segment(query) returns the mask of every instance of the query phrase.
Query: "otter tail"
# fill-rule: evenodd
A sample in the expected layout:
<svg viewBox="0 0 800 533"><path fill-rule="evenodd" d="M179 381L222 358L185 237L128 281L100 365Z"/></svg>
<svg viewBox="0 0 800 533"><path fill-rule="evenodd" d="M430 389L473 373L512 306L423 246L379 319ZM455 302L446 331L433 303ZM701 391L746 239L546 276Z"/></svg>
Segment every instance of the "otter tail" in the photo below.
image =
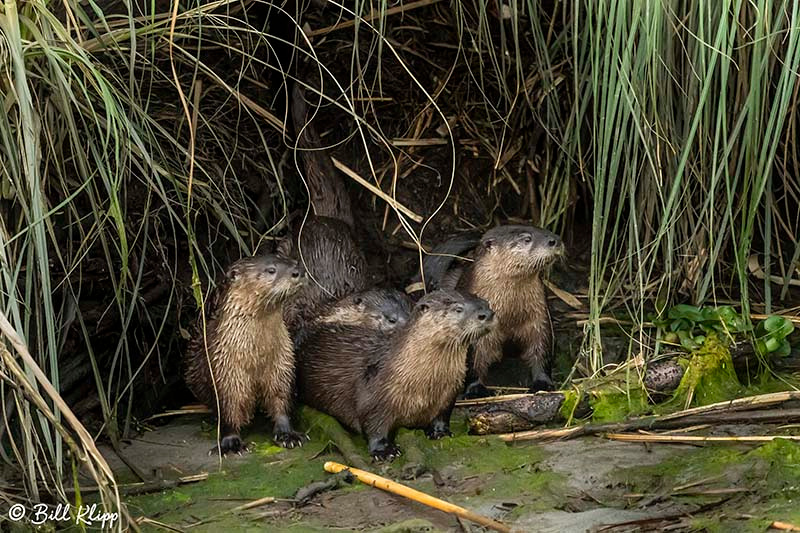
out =
<svg viewBox="0 0 800 533"><path fill-rule="evenodd" d="M308 186L310 197L310 202L316 215L329 217L341 220L353 227L353 219L350 198L340 174L335 169L328 155L321 151L321 141L318 133L313 124L308 122L309 118L308 108L302 87L295 83L292 94L292 116L295 132L298 137L298 146L301 150L299 157L303 162L305 177Z"/></svg>
<svg viewBox="0 0 800 533"><path fill-rule="evenodd" d="M447 275L457 255L461 255L475 248L480 242L481 233L471 232L456 236L434 247L429 254L423 260L422 270L425 280L425 286L428 291L444 288L453 288L458 280ZM421 277L418 273L412 282L421 282Z"/></svg>

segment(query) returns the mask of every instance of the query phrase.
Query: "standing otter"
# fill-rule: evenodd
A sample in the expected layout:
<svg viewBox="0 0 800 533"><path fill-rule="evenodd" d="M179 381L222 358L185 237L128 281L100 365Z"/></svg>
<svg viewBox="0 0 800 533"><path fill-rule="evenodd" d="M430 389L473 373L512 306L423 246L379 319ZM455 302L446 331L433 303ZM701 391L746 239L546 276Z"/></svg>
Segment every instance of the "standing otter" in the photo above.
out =
<svg viewBox="0 0 800 533"><path fill-rule="evenodd" d="M303 163L313 213L304 219L303 223L293 231L292 236L283 240L279 246L279 253L296 258L307 271L311 282L285 307L285 316L288 328L293 337L315 318L320 309L327 304L350 294L367 289L369 282L367 276L367 261L352 232L353 220L350 199L344 183L333 166L328 156L320 152L321 140L316 130L307 120L307 108L302 89L296 83L292 96L292 117L297 136L299 152Z"/></svg>
<svg viewBox="0 0 800 533"><path fill-rule="evenodd" d="M508 225L494 228L486 232L477 243L470 236L453 239L437 248L423 266L427 287L450 286L485 299L496 313L498 324L494 331L476 342L472 368L478 380L469 384L466 395L470 397L488 395L484 385L490 365L499 361L507 351L518 352L530 369L532 380L531 391L551 389L553 385L550 375L551 324L544 286L540 274L565 251L559 235L532 226ZM474 246L473 262L462 270L456 269L446 272L452 261L452 256L463 253Z"/></svg>
<svg viewBox="0 0 800 533"><path fill-rule="evenodd" d="M219 449L222 454L245 450L239 434L241 427L249 423L258 404L272 419L274 424L273 437L277 444L291 448L302 444L306 437L292 430L289 417L295 360L292 343L282 316L284 302L305 284L306 279L296 262L272 255L240 259L229 267L222 282L217 288L208 308L205 341L201 319L187 351L186 382L197 398L213 409L218 401L221 426Z"/></svg>
<svg viewBox="0 0 800 533"><path fill-rule="evenodd" d="M449 434L449 416L456 397L462 389L466 372L466 358L469 345L492 330L495 315L484 300L449 290L431 292L416 303L407 326L388 335L362 326L344 325L321 325L306 337L299 359L299 391L305 403L331 415L347 426L366 435L370 453L375 460L393 460L401 451L392 443L391 433L400 426L426 428L429 438L440 438Z"/></svg>

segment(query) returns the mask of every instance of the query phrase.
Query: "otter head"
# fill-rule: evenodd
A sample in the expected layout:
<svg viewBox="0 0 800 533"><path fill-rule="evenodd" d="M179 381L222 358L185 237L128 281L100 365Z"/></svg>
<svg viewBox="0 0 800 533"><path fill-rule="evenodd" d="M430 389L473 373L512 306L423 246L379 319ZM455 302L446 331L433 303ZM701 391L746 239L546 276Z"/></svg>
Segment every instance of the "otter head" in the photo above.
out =
<svg viewBox="0 0 800 533"><path fill-rule="evenodd" d="M507 225L494 228L486 232L482 238L478 251L479 256L498 258L498 262L493 268L507 269L509 273L524 274L538 273L550 265L564 253L564 247L561 239L558 235L543 229L532 226L516 225Z"/></svg>
<svg viewBox="0 0 800 533"><path fill-rule="evenodd" d="M416 320L430 320L432 329L447 343L455 342L462 344L469 344L491 331L495 324L494 313L484 299L452 290L437 290L429 293L418 301L414 309L413 315Z"/></svg>
<svg viewBox="0 0 800 533"><path fill-rule="evenodd" d="M372 289L356 293L343 298L334 304L319 320L324 323L365 327L387 333L394 331L403 327L407 324L410 313L410 305L408 297L398 291L389 289Z"/></svg>
<svg viewBox="0 0 800 533"><path fill-rule="evenodd" d="M266 254L242 259L233 264L228 271L228 279L234 284L241 287L237 290L247 291L248 295L265 301L268 305L283 302L305 285L307 279L303 270L295 260L271 254Z"/></svg>
<svg viewBox="0 0 800 533"><path fill-rule="evenodd" d="M410 305L408 297L396 290L388 289L373 289L351 295L352 304L365 316L372 322L373 327L377 327L381 332L390 332L402 328L407 324L410 313Z"/></svg>

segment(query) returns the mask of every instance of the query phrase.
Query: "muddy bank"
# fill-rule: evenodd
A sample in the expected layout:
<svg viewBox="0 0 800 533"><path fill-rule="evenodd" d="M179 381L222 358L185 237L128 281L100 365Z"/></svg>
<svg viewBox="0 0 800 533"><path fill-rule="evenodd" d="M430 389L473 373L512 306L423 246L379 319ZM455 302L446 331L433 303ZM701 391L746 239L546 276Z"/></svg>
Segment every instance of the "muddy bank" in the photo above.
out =
<svg viewBox="0 0 800 533"><path fill-rule="evenodd" d="M773 520L800 523L800 444L780 440L763 445L720 445L704 447L623 443L592 437L563 442L507 445L492 437L467 436L462 413L457 412L454 438L431 442L419 431L401 431L397 440L407 453L392 465L368 465L372 471L475 511L509 523L517 531L660 531L668 527L676 531L763 531ZM300 450L284 450L270 444L267 424L257 425L244 437L253 444L252 453L219 460L206 454L213 445L210 417L183 417L131 441L124 449L125 457L151 475L170 479L208 471L208 480L128 498L131 514L174 527L196 531L409 531L480 531L443 513L363 485L351 484L317 496L308 504L300 507L292 499L299 488L329 478L321 466L328 460L344 460L320 424L307 426L313 441ZM761 426L727 426L716 429L715 434L767 434L781 428ZM123 483L134 480L131 473L109 449L103 449ZM228 512L233 508L270 495L277 501L236 513ZM367 462L365 442L353 435L354 450ZM145 522L145 530L157 530L158 526Z"/></svg>

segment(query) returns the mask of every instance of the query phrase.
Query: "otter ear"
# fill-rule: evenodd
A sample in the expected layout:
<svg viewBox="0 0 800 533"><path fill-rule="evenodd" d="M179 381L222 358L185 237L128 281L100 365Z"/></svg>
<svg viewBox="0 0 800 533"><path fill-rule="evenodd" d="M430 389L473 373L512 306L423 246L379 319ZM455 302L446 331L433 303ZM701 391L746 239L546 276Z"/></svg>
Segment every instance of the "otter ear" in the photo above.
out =
<svg viewBox="0 0 800 533"><path fill-rule="evenodd" d="M486 239L483 243L484 246L487 250L492 248L493 247L495 243L494 239Z"/></svg>
<svg viewBox="0 0 800 533"><path fill-rule="evenodd" d="M418 306L417 307L419 311L423 312L428 310L429 309L429 305L426 303L421 303L423 304L418 304Z"/></svg>
<svg viewBox="0 0 800 533"><path fill-rule="evenodd" d="M240 271L238 267L234 266L234 267L229 269L226 274L225 277L227 281L236 281L240 276Z"/></svg>
<svg viewBox="0 0 800 533"><path fill-rule="evenodd" d="M363 298L359 296L354 298L354 302L357 306L358 305L362 304L363 300Z"/></svg>

